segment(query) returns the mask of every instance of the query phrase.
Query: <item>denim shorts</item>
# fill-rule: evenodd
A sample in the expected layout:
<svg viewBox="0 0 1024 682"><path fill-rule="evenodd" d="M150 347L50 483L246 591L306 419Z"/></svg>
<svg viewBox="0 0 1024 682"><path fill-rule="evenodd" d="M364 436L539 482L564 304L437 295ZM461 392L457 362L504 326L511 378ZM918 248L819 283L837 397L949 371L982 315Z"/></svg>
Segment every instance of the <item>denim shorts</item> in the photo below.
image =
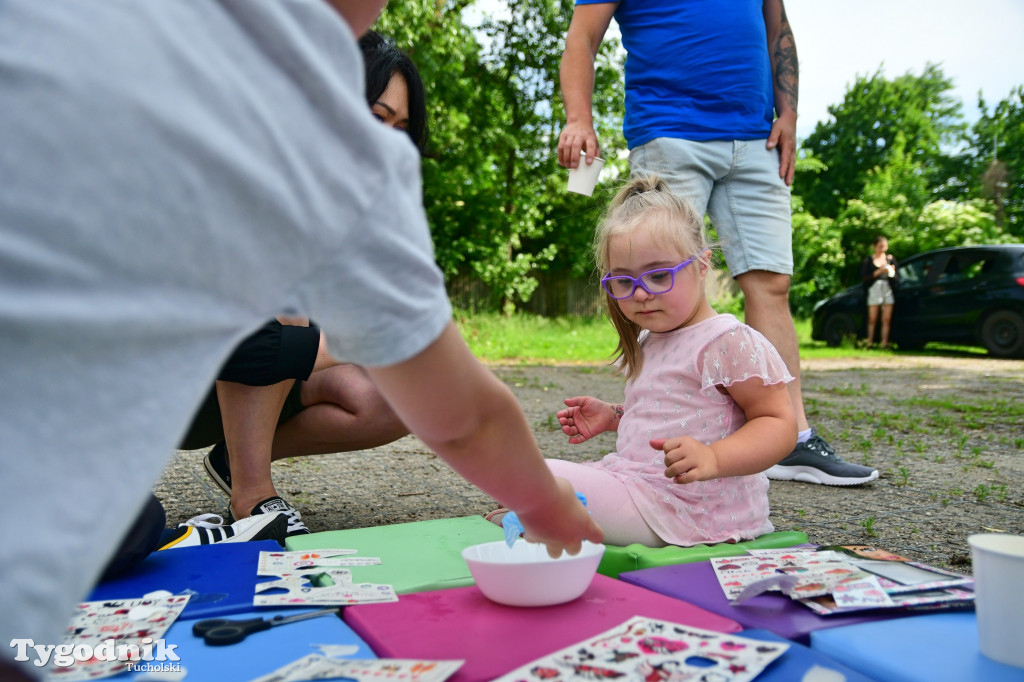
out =
<svg viewBox="0 0 1024 682"><path fill-rule="evenodd" d="M765 149L766 140L708 141L700 142L671 138L658 138L630 150L629 160L632 171L654 173L662 177L675 193L687 199L700 214L708 213L715 228L731 276L735 277L751 270L760 270L790 275L793 271L790 189L779 175L780 160L778 149Z"/></svg>

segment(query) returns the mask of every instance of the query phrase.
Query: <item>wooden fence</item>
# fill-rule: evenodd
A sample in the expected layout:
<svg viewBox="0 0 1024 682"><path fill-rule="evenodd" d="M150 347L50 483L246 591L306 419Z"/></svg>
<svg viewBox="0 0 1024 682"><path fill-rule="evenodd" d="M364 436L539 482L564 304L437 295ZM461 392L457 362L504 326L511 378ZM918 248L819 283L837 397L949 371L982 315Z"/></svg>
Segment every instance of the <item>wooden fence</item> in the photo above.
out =
<svg viewBox="0 0 1024 682"><path fill-rule="evenodd" d="M538 286L528 302L516 304L518 310L545 317L586 317L599 315L603 308L603 301L598 281L594 279L573 278L567 273L553 273L544 272L533 275L538 281ZM490 287L478 279L470 276L458 276L449 280L447 284L448 294L455 307L473 311L497 309L498 303Z"/></svg>

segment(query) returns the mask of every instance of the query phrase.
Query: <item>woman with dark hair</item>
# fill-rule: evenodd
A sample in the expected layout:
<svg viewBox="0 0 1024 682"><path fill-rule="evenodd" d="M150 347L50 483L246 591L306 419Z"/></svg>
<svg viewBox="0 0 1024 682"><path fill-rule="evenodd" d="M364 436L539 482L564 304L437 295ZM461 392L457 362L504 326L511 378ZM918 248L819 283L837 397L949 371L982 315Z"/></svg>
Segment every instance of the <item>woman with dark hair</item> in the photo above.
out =
<svg viewBox="0 0 1024 682"><path fill-rule="evenodd" d="M365 61L366 98L374 116L390 127L405 130L422 154L425 150L428 133L426 119L425 91L418 70L408 55L401 51L388 39L376 31L369 31L358 41Z"/></svg>
<svg viewBox="0 0 1024 682"><path fill-rule="evenodd" d="M873 243L873 253L864 259L861 268L862 280L866 289L867 297L867 344L872 345L874 338L874 331L881 315L880 344L882 348L889 348L891 323L894 305L893 288L897 280L895 261L891 254L887 254L888 242L884 235L877 235Z"/></svg>

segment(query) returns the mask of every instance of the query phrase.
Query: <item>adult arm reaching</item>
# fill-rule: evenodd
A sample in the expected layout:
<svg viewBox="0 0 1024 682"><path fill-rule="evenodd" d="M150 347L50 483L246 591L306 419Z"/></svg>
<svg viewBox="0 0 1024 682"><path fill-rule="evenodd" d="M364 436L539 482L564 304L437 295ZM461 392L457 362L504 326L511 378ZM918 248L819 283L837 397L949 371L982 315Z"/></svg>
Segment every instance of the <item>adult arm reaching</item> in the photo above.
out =
<svg viewBox="0 0 1024 682"><path fill-rule="evenodd" d="M514 394L472 356L453 323L449 323L437 340L413 358L392 366L368 368L370 376L403 422L458 473L517 513L524 527L526 540L547 544L549 555L556 557L564 549L573 555L580 550L582 539L600 543L604 535L577 500L569 483L556 480L548 469Z"/></svg>

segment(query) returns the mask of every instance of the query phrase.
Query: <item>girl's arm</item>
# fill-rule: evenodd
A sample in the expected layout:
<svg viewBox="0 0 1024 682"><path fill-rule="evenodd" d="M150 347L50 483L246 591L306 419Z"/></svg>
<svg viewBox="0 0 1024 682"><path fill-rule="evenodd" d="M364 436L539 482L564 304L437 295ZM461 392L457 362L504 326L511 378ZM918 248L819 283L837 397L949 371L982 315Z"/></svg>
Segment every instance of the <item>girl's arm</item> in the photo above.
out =
<svg viewBox="0 0 1024 682"><path fill-rule="evenodd" d="M759 376L723 388L746 414L747 422L731 435L708 446L690 437L651 440L651 446L665 452L666 475L678 484L733 476L752 475L763 471L780 461L791 452L796 443L797 429L793 408L785 383L765 385Z"/></svg>
<svg viewBox="0 0 1024 682"><path fill-rule="evenodd" d="M613 404L591 397L575 397L563 400L567 408L556 413L563 432L570 437L569 442L575 444L581 443L594 436L607 431L616 431L623 412L623 406L619 404Z"/></svg>

